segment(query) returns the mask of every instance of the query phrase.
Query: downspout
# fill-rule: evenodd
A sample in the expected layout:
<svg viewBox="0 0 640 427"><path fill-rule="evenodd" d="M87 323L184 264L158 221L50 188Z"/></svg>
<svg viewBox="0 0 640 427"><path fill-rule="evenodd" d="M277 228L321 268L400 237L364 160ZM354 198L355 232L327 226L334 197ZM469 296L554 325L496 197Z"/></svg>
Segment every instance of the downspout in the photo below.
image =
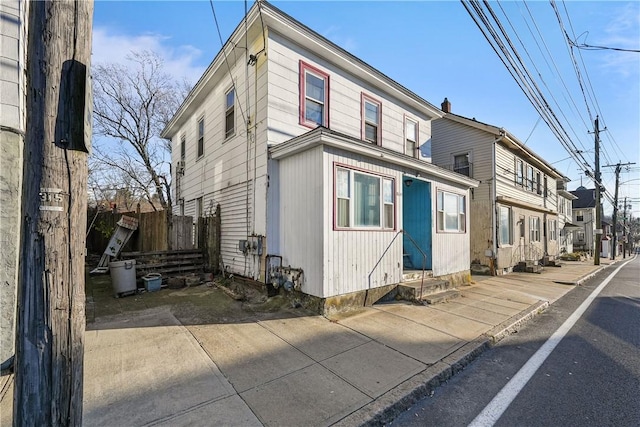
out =
<svg viewBox="0 0 640 427"><path fill-rule="evenodd" d="M495 276L497 273L497 254L498 244L497 215L497 182L496 147L498 142L502 141L505 136L505 131L500 128L500 135L494 139L492 147L492 181L490 187L490 198L492 202L493 209L492 210L492 239L493 237L492 248L493 254L491 274Z"/></svg>

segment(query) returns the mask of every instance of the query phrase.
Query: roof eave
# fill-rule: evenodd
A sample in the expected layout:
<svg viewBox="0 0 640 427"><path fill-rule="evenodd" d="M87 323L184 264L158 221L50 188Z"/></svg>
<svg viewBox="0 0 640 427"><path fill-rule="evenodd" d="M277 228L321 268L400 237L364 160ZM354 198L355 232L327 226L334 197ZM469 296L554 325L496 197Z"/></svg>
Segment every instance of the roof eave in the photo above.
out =
<svg viewBox="0 0 640 427"><path fill-rule="evenodd" d="M321 145L336 148L368 157L381 159L392 164L414 170L418 173L421 173L470 188L477 188L480 182L474 179L420 160L398 153L383 149L379 147L324 128L319 128L283 143L269 147L270 157L277 160L286 158L296 154Z"/></svg>

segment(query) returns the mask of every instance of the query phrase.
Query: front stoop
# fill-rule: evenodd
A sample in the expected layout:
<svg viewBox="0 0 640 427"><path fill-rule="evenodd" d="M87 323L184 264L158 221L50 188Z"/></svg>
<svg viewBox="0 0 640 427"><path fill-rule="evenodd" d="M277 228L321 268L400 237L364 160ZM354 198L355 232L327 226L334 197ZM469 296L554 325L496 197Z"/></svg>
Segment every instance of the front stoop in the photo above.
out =
<svg viewBox="0 0 640 427"><path fill-rule="evenodd" d="M449 281L428 278L430 279L425 279L423 285L422 280L413 280L399 284L397 290L399 299L407 300L427 304L433 304L444 303L460 296L459 291L452 286Z"/></svg>
<svg viewBox="0 0 640 427"><path fill-rule="evenodd" d="M542 271L542 267L535 261L522 261L517 264L513 269L514 272L518 272L535 273L540 274Z"/></svg>

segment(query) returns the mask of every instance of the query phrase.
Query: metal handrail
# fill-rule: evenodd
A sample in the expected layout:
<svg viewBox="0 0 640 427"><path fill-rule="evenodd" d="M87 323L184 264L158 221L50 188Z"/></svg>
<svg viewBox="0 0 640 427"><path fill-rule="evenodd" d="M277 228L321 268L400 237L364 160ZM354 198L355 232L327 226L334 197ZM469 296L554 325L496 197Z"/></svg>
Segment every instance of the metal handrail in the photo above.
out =
<svg viewBox="0 0 640 427"><path fill-rule="evenodd" d="M391 241L378 260L371 271L368 276L368 287L365 294L365 298L364 302L365 306L368 297L368 293L371 288L371 277L372 275L379 265L384 257L399 235L402 234L407 236L411 242L422 255L423 257L422 274L420 292L420 300L422 297L424 282L424 277L426 266L426 261L427 257L425 253L417 244L410 234L405 231L401 229L396 234Z"/></svg>

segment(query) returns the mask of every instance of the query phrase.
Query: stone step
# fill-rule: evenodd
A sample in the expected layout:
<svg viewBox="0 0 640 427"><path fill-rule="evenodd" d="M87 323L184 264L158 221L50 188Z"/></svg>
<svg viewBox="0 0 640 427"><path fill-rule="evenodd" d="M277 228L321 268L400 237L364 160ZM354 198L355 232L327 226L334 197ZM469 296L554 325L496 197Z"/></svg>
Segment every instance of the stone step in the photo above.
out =
<svg viewBox="0 0 640 427"><path fill-rule="evenodd" d="M444 280L433 279L425 279L423 284L421 280L415 280L407 282L404 282L398 285L397 290L398 298L411 301L417 301L426 296L448 290L453 288L448 281Z"/></svg>
<svg viewBox="0 0 640 427"><path fill-rule="evenodd" d="M429 305L440 304L445 303L453 299L460 297L460 292L455 289L450 289L448 290L429 295L423 297L422 302Z"/></svg>

